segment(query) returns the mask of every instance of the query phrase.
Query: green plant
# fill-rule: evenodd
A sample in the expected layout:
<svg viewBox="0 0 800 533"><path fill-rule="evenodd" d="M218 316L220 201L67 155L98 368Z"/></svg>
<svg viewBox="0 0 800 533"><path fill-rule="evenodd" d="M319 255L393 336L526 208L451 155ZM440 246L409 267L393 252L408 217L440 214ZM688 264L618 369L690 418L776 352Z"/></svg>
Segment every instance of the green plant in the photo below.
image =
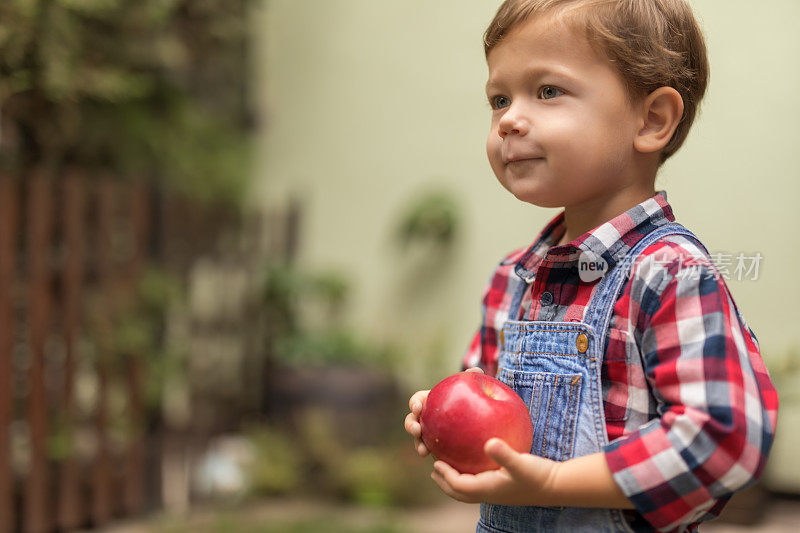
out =
<svg viewBox="0 0 800 533"><path fill-rule="evenodd" d="M288 434L267 426L257 426L244 429L244 434L253 444L256 451L255 463L250 473L250 486L255 495L270 495L291 494L299 488L303 481L303 464L305 459L300 451Z"/></svg>
<svg viewBox="0 0 800 533"><path fill-rule="evenodd" d="M20 0L0 2L0 110L3 120L3 141L0 145L0 160L20 172L42 163L55 169L65 162L123 179L147 179L197 201L239 204L249 175L249 105L244 96L247 82L247 8L251 0Z"/></svg>
<svg viewBox="0 0 800 533"><path fill-rule="evenodd" d="M427 504L438 495L430 479L430 462L420 459L413 450L410 442L402 441L388 442L381 445L361 448L349 451L345 458L333 467L333 475L342 494L348 501L362 505L389 507Z"/></svg>
<svg viewBox="0 0 800 533"><path fill-rule="evenodd" d="M342 274L334 271L312 272L305 272L293 265L279 262L266 265L262 291L262 301L266 309L273 314L284 316L289 325L294 326L302 305L316 305L324 308L325 312L335 318L346 302L350 289L350 284Z"/></svg>
<svg viewBox="0 0 800 533"><path fill-rule="evenodd" d="M277 359L289 365L318 364L363 364L382 365L389 364L395 356L393 349L366 340L343 324L343 308L347 300L350 288L346 278L337 272L306 273L291 265L276 262L266 267L262 293L262 300L269 346Z"/></svg>
<svg viewBox="0 0 800 533"><path fill-rule="evenodd" d="M405 246L415 243L429 242L439 246L449 246L453 241L456 235L460 218L458 206L450 193L443 191L433 191L422 194L407 207L402 215L396 232L398 241Z"/></svg>
<svg viewBox="0 0 800 533"><path fill-rule="evenodd" d="M157 411L161 405L163 389L166 383L177 376L182 378L186 370L184 354L165 346L162 337L165 318L172 307L179 306L185 302L186 295L180 280L162 268L150 265L144 271L137 287L134 300L116 322L114 344L115 352L119 354L135 354L144 358L147 378L145 382L145 405L153 412Z"/></svg>
<svg viewBox="0 0 800 533"><path fill-rule="evenodd" d="M244 430L257 449L251 485L255 495L313 496L326 499L336 499L363 505L390 507L427 504L438 496L437 490L430 480L430 461L423 460L417 455L404 432L390 434L379 444L353 448L346 445L329 412L320 408L308 408L297 417L297 427L293 429L264 426L250 426Z"/></svg>
<svg viewBox="0 0 800 533"><path fill-rule="evenodd" d="M333 317L339 316L350 292L350 285L343 275L337 272L324 272L312 277L311 284L311 292L321 301L325 308L324 311Z"/></svg>
<svg viewBox="0 0 800 533"><path fill-rule="evenodd" d="M304 293L305 287L303 278L295 268L290 265L282 263L268 264L265 270L265 274L262 289L262 303L270 336L274 338L281 335L291 334L295 330L298 319L298 302Z"/></svg>
<svg viewBox="0 0 800 533"><path fill-rule="evenodd" d="M349 454L341 466L339 474L341 483L345 487L348 497L359 504L385 506L395 503L393 491L396 480L392 475L397 473L391 462L387 461L384 453L375 448L364 448L355 450Z"/></svg>
<svg viewBox="0 0 800 533"><path fill-rule="evenodd" d="M380 365L387 364L393 360L393 352L389 347L375 345L359 339L352 331L342 328L334 328L322 331L299 332L280 338L277 344L277 351L281 357L292 365L327 364L364 365L362 364Z"/></svg>

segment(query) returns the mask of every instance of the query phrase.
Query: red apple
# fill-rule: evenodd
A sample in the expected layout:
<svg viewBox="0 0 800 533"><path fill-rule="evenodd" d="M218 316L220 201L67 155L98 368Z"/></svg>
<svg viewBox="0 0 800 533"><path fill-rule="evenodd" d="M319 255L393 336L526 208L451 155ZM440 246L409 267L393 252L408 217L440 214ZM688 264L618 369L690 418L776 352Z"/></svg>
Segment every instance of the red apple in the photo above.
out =
<svg viewBox="0 0 800 533"><path fill-rule="evenodd" d="M484 445L490 438L499 437L520 453L530 453L533 436L533 428L528 408L515 391L497 379L478 372L462 372L445 378L430 390L420 415L421 437L425 445L435 457L444 461L460 472L476 474L488 470L496 469L500 466L485 454Z"/></svg>

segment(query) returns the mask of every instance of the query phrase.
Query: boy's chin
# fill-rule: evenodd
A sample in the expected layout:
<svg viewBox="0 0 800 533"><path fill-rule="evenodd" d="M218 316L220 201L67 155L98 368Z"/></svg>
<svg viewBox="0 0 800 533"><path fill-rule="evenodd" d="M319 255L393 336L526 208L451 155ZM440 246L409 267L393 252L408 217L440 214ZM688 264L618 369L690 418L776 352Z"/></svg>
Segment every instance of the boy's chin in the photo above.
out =
<svg viewBox="0 0 800 533"><path fill-rule="evenodd" d="M506 186L506 189L520 201L544 208L558 208L564 206L562 199L560 199L539 189L511 186Z"/></svg>

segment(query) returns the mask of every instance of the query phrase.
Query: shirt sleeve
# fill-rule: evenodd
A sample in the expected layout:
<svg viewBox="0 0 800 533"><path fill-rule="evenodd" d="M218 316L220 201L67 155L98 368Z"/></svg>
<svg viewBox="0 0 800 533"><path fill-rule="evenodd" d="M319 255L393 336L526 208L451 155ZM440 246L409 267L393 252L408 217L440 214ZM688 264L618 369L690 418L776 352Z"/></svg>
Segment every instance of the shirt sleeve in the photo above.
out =
<svg viewBox="0 0 800 533"><path fill-rule="evenodd" d="M777 398L752 333L737 311L723 279L711 261L688 264L683 257L664 265L640 292L639 315L635 332L648 383L656 402L657 416L634 431L605 446L605 455L614 479L639 512L659 531L667 531L710 517L707 513L739 490L753 483L762 471L773 439L777 409Z"/></svg>
<svg viewBox="0 0 800 533"><path fill-rule="evenodd" d="M481 301L481 320L480 325L474 334L465 354L462 360L462 371L469 368L478 367L482 369L486 374L494 377L496 374L496 354L497 348L496 333L493 325L486 319L491 313L488 308L490 304L490 294L492 290L492 283L490 282L485 289Z"/></svg>
<svg viewBox="0 0 800 533"><path fill-rule="evenodd" d="M466 352L462 360L461 370L464 371L470 368L477 367L481 367L481 328L480 326L473 336L470 342Z"/></svg>
<svg viewBox="0 0 800 533"><path fill-rule="evenodd" d="M499 328L507 316L507 309L509 298L510 273L515 261L525 249L520 248L505 256L494 269L483 292L481 300L481 315L480 324L471 341L462 359L462 370L474 367L479 367L488 375L495 377L497 372L498 340Z"/></svg>

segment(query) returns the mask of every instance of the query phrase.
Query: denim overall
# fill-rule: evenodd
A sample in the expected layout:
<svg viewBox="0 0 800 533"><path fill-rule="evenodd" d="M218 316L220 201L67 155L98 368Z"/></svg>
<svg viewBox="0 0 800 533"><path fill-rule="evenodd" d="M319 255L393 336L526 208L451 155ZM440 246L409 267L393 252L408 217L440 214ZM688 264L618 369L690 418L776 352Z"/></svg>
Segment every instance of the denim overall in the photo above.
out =
<svg viewBox="0 0 800 533"><path fill-rule="evenodd" d="M500 337L497 378L515 390L529 407L534 429L533 443L530 453L558 461L600 452L608 442L601 386L601 366L604 356L605 339L614 306L636 259L645 248L664 236L681 234L689 236L704 250L703 246L691 232L676 222L670 222L653 230L642 239L602 277L584 316L585 322L505 321ZM588 531L595 532L632 531L620 509L561 507L509 506L481 503L477 532L565 532ZM517 269L522 279L514 291L508 317L516 317L524 294L533 280L530 272Z"/></svg>

